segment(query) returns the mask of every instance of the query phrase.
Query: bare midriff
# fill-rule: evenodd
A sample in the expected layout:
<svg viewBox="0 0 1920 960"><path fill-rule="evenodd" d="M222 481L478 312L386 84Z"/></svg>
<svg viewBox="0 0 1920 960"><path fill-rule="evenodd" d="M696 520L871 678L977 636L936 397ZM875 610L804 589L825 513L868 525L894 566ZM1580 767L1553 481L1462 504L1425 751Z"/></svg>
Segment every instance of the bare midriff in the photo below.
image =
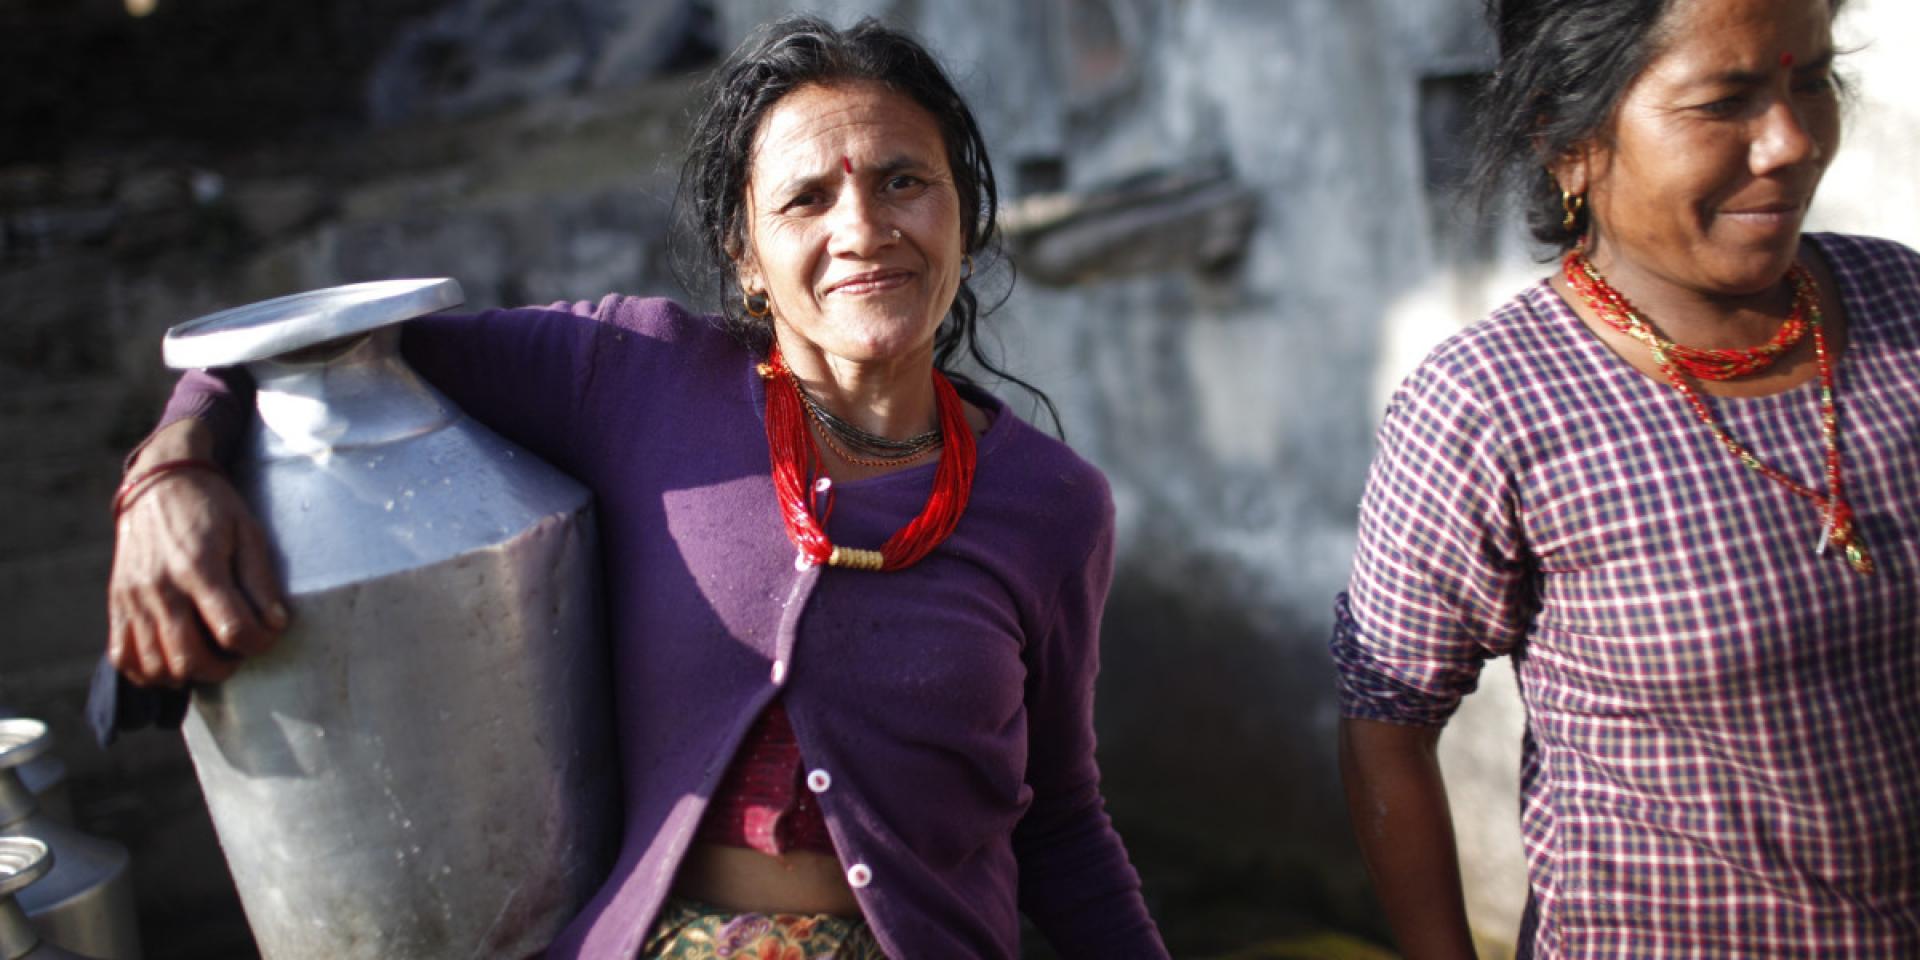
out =
<svg viewBox="0 0 1920 960"><path fill-rule="evenodd" d="M790 851L777 858L751 849L708 843L695 843L677 872L673 889L676 895L733 911L765 913L826 914L855 918L861 911L836 856L806 851Z"/></svg>

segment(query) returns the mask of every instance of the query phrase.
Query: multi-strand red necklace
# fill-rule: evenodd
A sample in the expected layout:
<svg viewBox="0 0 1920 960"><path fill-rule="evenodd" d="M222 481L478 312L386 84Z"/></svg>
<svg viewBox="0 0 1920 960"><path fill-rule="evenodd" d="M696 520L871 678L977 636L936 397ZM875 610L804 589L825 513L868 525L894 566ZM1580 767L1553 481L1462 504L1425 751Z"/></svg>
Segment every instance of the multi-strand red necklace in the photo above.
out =
<svg viewBox="0 0 1920 960"><path fill-rule="evenodd" d="M936 466L933 486L923 511L876 550L835 546L823 529L831 513L834 494L809 425L810 419L797 381L776 345L767 361L758 366L766 387L767 405L765 421L774 487L788 535L806 562L864 570L887 571L903 569L921 560L954 531L968 502L977 458L975 441L960 398L949 380L936 369L932 373L940 430L941 459ZM824 500L817 517L813 506L816 492Z"/></svg>
<svg viewBox="0 0 1920 960"><path fill-rule="evenodd" d="M1567 253L1562 265L1569 284L1607 325L1647 345L1662 372L1724 448L1741 463L1816 505L1824 519L1818 553L1835 548L1858 573L1872 574L1874 566L1859 535L1845 495L1838 440L1839 426L1832 361L1827 345L1815 285L1807 270L1796 263L1788 274L1795 293L1788 318L1770 341L1755 348L1700 350L1681 346L1661 336L1595 268L1580 249ZM1707 400L1687 381L1687 375L1706 380L1727 380L1766 369L1811 330L1820 385L1820 420L1824 451L1824 477L1828 491L1823 495L1759 459L1717 421Z"/></svg>

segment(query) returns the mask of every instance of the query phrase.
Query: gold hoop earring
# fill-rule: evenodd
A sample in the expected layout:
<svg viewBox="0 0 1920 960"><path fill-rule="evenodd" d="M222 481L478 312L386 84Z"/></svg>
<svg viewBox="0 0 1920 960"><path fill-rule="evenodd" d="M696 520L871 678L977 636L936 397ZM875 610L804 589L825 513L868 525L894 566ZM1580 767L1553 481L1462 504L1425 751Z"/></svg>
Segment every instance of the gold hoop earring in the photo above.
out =
<svg viewBox="0 0 1920 960"><path fill-rule="evenodd" d="M970 279L974 272L974 262L971 255L966 255L963 260L963 272L960 279L963 283Z"/></svg>
<svg viewBox="0 0 1920 960"><path fill-rule="evenodd" d="M1581 212L1584 206L1584 195L1578 195L1562 190L1562 197L1564 216L1562 224L1564 230L1573 231L1576 227Z"/></svg>
<svg viewBox="0 0 1920 960"><path fill-rule="evenodd" d="M770 304L765 296L760 294L743 294L743 309L748 316L757 319L763 319L769 316L771 311Z"/></svg>

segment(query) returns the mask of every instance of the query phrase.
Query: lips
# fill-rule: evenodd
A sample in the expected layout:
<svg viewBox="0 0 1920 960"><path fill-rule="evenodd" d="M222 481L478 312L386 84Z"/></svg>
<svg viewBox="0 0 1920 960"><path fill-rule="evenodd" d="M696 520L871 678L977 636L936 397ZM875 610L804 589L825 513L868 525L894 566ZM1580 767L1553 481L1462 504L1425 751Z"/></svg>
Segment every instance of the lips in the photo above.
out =
<svg viewBox="0 0 1920 960"><path fill-rule="evenodd" d="M1796 192L1768 198L1762 193L1750 199L1729 201L1722 204L1719 210L1720 215L1751 217L1776 217L1784 215L1792 216L1805 212L1808 206L1808 198L1796 198Z"/></svg>
<svg viewBox="0 0 1920 960"><path fill-rule="evenodd" d="M1783 200L1763 202L1744 202L1736 206L1722 207L1717 217L1725 222L1771 235L1782 234L1797 230L1807 208L1804 203Z"/></svg>
<svg viewBox="0 0 1920 960"><path fill-rule="evenodd" d="M903 286L912 280L914 275L911 271L899 269L882 269L864 272L836 280L824 289L827 294L857 295L886 292Z"/></svg>
<svg viewBox="0 0 1920 960"><path fill-rule="evenodd" d="M1800 204L1792 203L1777 203L1771 204L1751 205L1734 209L1725 209L1721 211L1723 215L1746 216L1773 216L1797 214L1802 208Z"/></svg>

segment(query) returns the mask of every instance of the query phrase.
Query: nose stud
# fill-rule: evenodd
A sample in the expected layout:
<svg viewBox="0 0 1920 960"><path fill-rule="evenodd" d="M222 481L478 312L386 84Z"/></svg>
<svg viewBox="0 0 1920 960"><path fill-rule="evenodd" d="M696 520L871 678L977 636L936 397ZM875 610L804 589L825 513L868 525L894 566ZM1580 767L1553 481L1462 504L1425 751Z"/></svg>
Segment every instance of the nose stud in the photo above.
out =
<svg viewBox="0 0 1920 960"><path fill-rule="evenodd" d="M895 228L891 230L891 235L892 239L897 240L901 239L903 235L901 230Z"/></svg>

